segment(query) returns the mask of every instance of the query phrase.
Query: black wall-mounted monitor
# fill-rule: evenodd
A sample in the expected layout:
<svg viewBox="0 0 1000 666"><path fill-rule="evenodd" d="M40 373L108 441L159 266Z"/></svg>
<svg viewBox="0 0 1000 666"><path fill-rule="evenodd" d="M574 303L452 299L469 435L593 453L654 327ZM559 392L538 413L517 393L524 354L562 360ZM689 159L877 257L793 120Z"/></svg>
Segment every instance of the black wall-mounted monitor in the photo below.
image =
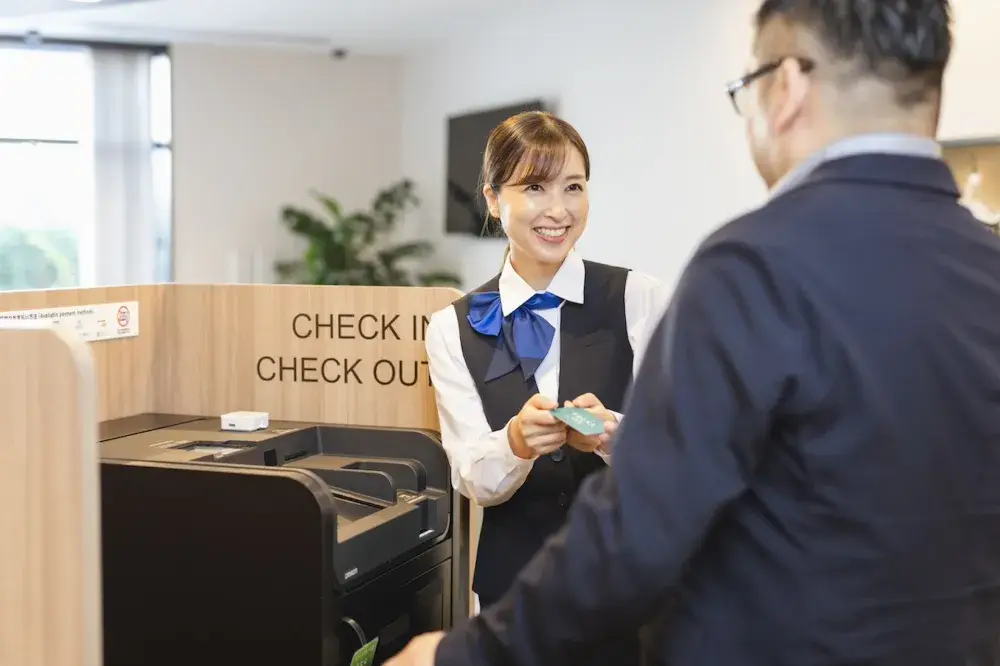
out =
<svg viewBox="0 0 1000 666"><path fill-rule="evenodd" d="M446 231L450 233L481 236L486 218L486 206L480 191L480 175L485 147L490 132L508 118L524 111L535 110L542 111L547 110L542 100L532 100L518 104L450 117L448 121L447 154Z"/></svg>

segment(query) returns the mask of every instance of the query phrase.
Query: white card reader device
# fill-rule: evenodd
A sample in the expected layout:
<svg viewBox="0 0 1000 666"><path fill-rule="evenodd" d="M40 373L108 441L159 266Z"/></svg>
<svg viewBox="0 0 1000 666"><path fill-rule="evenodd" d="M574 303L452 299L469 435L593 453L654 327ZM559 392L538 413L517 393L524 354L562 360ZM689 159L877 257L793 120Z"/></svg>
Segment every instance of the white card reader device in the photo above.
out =
<svg viewBox="0 0 1000 666"><path fill-rule="evenodd" d="M269 414L265 412L239 411L225 414L221 416L221 429L231 431L250 432L267 429L269 425Z"/></svg>

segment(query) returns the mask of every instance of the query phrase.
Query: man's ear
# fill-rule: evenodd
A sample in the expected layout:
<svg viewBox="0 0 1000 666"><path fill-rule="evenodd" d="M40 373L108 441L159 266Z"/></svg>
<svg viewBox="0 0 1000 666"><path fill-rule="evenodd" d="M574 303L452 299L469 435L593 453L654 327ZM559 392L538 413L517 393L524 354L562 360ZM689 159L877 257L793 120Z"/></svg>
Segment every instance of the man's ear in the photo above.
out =
<svg viewBox="0 0 1000 666"><path fill-rule="evenodd" d="M491 217L497 220L500 219L499 209L498 192L490 185L488 184L483 186L482 193L487 204L488 211Z"/></svg>
<svg viewBox="0 0 1000 666"><path fill-rule="evenodd" d="M803 71L799 62L794 59L790 58L784 61L774 77L772 95L772 99L776 105L774 120L774 130L781 131L787 129L802 111L812 84L812 79Z"/></svg>

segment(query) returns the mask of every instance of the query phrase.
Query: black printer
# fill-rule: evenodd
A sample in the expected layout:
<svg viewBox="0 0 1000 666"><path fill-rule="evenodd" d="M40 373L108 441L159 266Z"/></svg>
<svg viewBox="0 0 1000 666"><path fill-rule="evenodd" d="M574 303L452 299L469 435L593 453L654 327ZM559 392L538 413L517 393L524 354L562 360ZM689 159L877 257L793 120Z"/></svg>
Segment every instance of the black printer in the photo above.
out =
<svg viewBox="0 0 1000 666"><path fill-rule="evenodd" d="M448 461L436 436L423 431L335 426L309 423L271 422L266 430L245 433L222 430L219 418L148 414L101 424L102 559L105 666L347 666L358 648L378 637L375 665L396 654L415 634L450 628L452 617L452 498Z"/></svg>

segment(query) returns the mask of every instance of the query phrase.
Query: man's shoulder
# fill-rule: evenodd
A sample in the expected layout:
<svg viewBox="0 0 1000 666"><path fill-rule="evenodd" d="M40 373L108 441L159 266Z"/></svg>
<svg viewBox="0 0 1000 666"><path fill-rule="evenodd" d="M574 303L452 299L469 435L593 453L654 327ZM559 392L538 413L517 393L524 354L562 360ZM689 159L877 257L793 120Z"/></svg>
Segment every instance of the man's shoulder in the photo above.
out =
<svg viewBox="0 0 1000 666"><path fill-rule="evenodd" d="M776 198L729 221L707 236L695 251L691 263L696 266L728 264L753 265L755 271L771 280L796 282L804 269L801 260L811 254L818 239L810 238L811 225L803 222L816 219L820 212L814 196L784 196Z"/></svg>
<svg viewBox="0 0 1000 666"><path fill-rule="evenodd" d="M705 249L729 246L766 254L777 252L796 245L811 233L809 221L837 215L835 200L830 198L832 193L823 191L819 188L800 188L770 199L765 203L725 223L706 238L701 247Z"/></svg>
<svg viewBox="0 0 1000 666"><path fill-rule="evenodd" d="M763 249L781 240L781 232L787 230L786 225L790 221L790 217L777 210L770 203L744 213L725 223L706 237L700 246L701 251L728 246L740 246L750 249Z"/></svg>

